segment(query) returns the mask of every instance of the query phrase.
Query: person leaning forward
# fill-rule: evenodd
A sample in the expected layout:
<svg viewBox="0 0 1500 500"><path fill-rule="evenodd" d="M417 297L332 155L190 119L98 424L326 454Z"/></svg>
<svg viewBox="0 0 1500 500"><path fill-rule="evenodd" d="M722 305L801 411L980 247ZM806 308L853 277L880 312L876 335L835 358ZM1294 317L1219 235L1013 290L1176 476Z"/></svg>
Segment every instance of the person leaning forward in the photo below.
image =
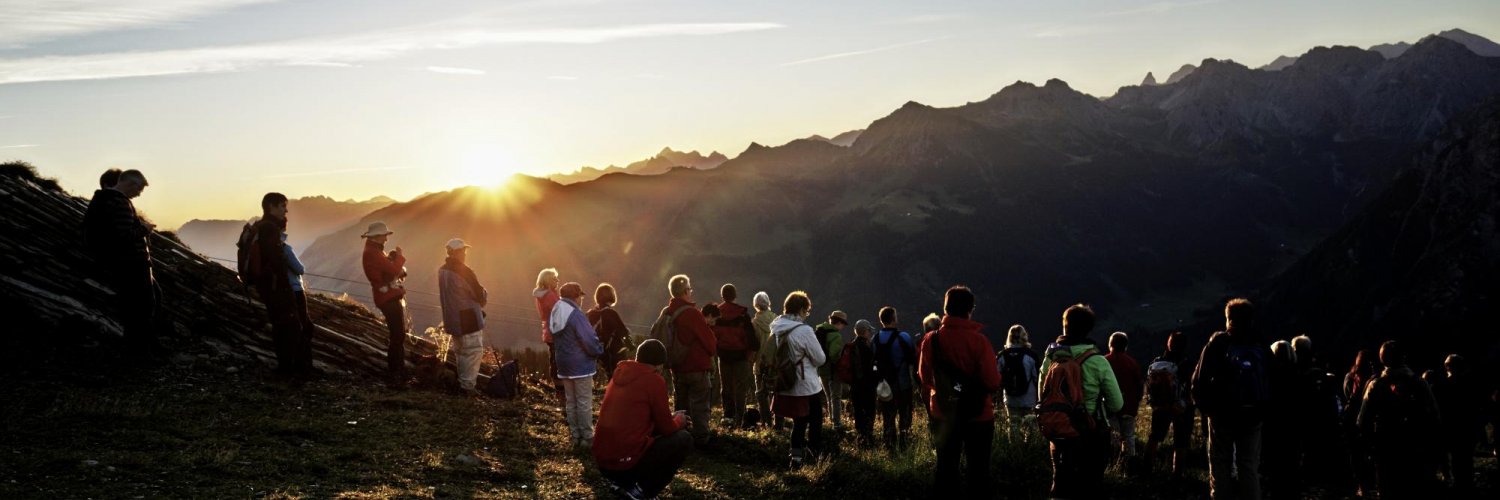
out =
<svg viewBox="0 0 1500 500"><path fill-rule="evenodd" d="M362 258L364 272L372 288L373 301L385 318L389 334L387 359L388 365L388 383L394 386L403 383L406 378L404 349L407 335L403 280L407 274L403 265L407 262L399 245L387 255L383 247L392 233L384 222L373 222L361 237L366 240Z"/></svg>
<svg viewBox="0 0 1500 500"><path fill-rule="evenodd" d="M117 319L121 325L127 346L134 355L157 355L160 349L153 326L161 293L154 278L149 241L152 226L141 219L131 200L139 196L149 184L142 173L136 170L127 170L110 179L108 173L101 177L101 189L96 191L88 206L83 223L85 247L94 264L93 275L111 289L117 308ZM102 187L111 180L115 181L108 187Z"/></svg>

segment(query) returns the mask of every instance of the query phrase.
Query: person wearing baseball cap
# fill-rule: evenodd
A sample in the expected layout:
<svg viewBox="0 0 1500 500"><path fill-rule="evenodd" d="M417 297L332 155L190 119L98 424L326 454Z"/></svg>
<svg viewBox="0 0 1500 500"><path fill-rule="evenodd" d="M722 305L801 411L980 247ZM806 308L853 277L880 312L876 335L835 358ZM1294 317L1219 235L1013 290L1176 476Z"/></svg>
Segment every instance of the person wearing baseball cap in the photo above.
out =
<svg viewBox="0 0 1500 500"><path fill-rule="evenodd" d="M827 322L815 326L815 335L824 350L826 362L818 368L819 376L822 380L826 399L826 414L831 421L831 426L836 434L843 431L842 409L845 385L833 375L832 368L841 355L844 345L841 330L849 325L847 316L842 310L835 310L829 316Z"/></svg>
<svg viewBox="0 0 1500 500"><path fill-rule="evenodd" d="M603 353L603 347L596 332L579 305L584 295L581 284L569 281L559 288L560 300L553 308L549 320L549 327L553 334L556 357L557 378L563 384L565 400L565 415L573 442L580 448L589 448L594 437L593 418L593 380L598 365L596 361Z"/></svg>
<svg viewBox="0 0 1500 500"><path fill-rule="evenodd" d="M485 325L485 313L483 309L487 302L487 290L479 283L476 273L466 264L467 252L470 247L463 239L453 238L445 246L447 256L445 264L438 270L439 290L444 330L453 337L451 348L458 369L457 374L460 387L467 395L475 396L479 394L475 387L483 353L483 333Z"/></svg>
<svg viewBox="0 0 1500 500"><path fill-rule="evenodd" d="M405 362L406 316L404 297L405 290L400 281L405 277L405 258L402 250L398 245L388 256L384 250L384 246L392 232L384 222L378 221L370 224L361 238L366 239L362 257L363 270L372 288L373 301L386 320L389 336L388 340L387 369L388 384L394 387L402 386L406 380Z"/></svg>

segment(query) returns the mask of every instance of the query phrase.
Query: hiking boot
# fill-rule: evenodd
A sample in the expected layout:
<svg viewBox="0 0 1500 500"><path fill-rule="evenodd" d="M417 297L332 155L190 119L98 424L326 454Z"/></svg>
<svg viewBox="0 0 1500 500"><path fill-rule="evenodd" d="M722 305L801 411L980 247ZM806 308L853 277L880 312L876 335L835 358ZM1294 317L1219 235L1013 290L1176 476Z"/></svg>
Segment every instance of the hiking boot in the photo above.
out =
<svg viewBox="0 0 1500 500"><path fill-rule="evenodd" d="M632 484L627 486L623 486L610 480L609 487L612 493L621 498L633 500L642 499L646 498L643 491L638 484Z"/></svg>

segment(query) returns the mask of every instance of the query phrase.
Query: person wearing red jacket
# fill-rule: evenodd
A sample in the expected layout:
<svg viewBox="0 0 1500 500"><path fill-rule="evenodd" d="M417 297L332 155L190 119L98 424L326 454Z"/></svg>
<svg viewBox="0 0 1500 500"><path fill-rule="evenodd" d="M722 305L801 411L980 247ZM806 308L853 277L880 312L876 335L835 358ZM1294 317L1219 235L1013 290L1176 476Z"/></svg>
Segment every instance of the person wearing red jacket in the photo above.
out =
<svg viewBox="0 0 1500 500"><path fill-rule="evenodd" d="M677 340L688 348L684 358L671 368L674 389L674 405L677 410L686 410L693 421L693 435L699 444L705 444L710 438L710 418L709 413L711 390L710 371L712 367L712 358L717 355L717 340L712 329L692 299L692 289L689 277L685 275L675 275L669 281L669 292L672 298L662 313L664 317L669 316L680 309L686 307L676 318L673 324Z"/></svg>
<svg viewBox="0 0 1500 500"><path fill-rule="evenodd" d="M918 363L918 374L923 390L924 399L930 401L929 413L938 430L936 437L937 459L934 484L940 489L939 497L958 495L960 455L966 455L967 466L963 496L967 498L988 498L990 485L989 466L994 425L993 403L990 395L1000 390L1000 378L993 347L982 331L983 325L969 319L975 304L974 292L964 286L954 286L946 291L943 316L939 329L924 338Z"/></svg>
<svg viewBox="0 0 1500 500"><path fill-rule="evenodd" d="M549 359L549 379L555 382L554 386L555 396L560 404L565 402L563 385L557 375L556 350L553 341L553 333L550 328L549 321L552 309L560 299L559 290L561 285L559 273L555 268L547 268L540 271L533 294L541 322L542 341L548 346Z"/></svg>
<svg viewBox="0 0 1500 500"><path fill-rule="evenodd" d="M1121 451L1121 459L1128 462L1137 455L1136 431L1136 416L1138 415L1140 403L1144 396L1145 383L1143 373L1137 361L1126 352L1129 342L1128 335L1124 332L1115 332L1108 339L1109 353L1105 357L1112 369L1124 400L1122 410L1109 417L1119 433L1114 435L1118 442L1112 444L1112 448Z"/></svg>
<svg viewBox="0 0 1500 500"><path fill-rule="evenodd" d="M693 447L693 437L685 428L692 422L682 411L673 412L669 406L665 381L660 373L667 361L666 349L659 340L647 339L639 345L635 361L625 360L619 363L606 390L600 407L597 427L591 447L592 455L602 475L611 482L611 488L629 498L653 498L669 484Z"/></svg>
<svg viewBox="0 0 1500 500"><path fill-rule="evenodd" d="M407 335L403 280L407 274L403 265L407 262L402 250L399 246L387 255L384 250L384 245L392 233L384 222L373 222L361 237L366 240L362 258L363 269L372 289L372 295L376 306L383 314L387 324L389 334L387 359L388 365L388 385L399 386L406 381L405 360L405 343Z"/></svg>
<svg viewBox="0 0 1500 500"><path fill-rule="evenodd" d="M742 424L747 403L751 400L754 382L751 370L751 361L759 347L759 340L755 334L750 310L736 303L737 289L732 283L721 286L722 303L717 304L721 315L712 327L717 338L716 347L719 359L724 418L736 425Z"/></svg>

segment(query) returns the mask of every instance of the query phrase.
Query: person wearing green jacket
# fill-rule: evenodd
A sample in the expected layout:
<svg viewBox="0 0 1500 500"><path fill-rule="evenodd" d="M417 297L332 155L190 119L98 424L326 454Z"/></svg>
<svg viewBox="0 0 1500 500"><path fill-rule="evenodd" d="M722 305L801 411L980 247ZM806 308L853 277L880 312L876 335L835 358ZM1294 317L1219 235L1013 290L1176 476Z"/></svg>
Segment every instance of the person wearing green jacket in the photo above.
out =
<svg viewBox="0 0 1500 500"><path fill-rule="evenodd" d="M843 428L842 417L844 386L832 373L832 369L841 355L844 346L841 330L848 325L847 315L843 311L835 310L830 314L828 321L815 327L815 336L824 350L826 362L817 369L823 384L824 392L827 402L825 407L835 433L841 432Z"/></svg>
<svg viewBox="0 0 1500 500"><path fill-rule="evenodd" d="M1041 365L1039 380L1039 395L1045 388L1045 381L1055 353L1066 350L1076 361L1091 352L1098 354L1082 361L1084 405L1090 415L1113 414L1123 409L1124 400L1111 366L1088 335L1095 325L1095 315L1091 308L1080 303L1065 309L1062 319L1063 334L1047 350ZM1109 460L1110 433L1104 420L1097 423L1102 431L1068 439L1051 440L1050 446L1053 468L1051 498L1103 498L1103 476ZM1105 412L1098 412L1102 402Z"/></svg>

